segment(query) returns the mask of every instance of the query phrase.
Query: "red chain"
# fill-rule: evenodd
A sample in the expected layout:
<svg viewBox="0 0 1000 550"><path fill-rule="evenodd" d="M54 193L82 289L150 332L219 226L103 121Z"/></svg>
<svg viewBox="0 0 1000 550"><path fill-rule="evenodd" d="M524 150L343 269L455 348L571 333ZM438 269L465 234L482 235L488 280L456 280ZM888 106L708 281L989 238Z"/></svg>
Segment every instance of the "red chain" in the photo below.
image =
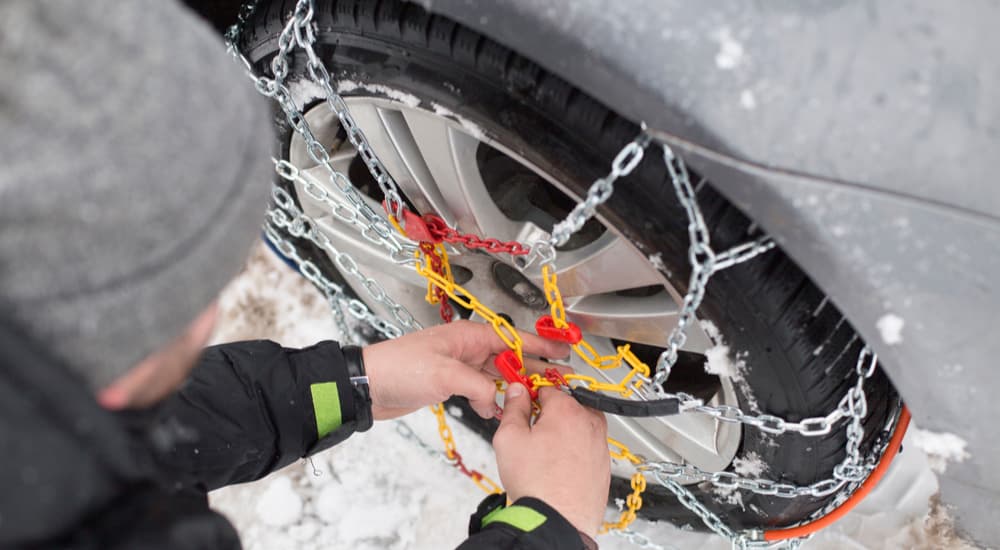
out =
<svg viewBox="0 0 1000 550"><path fill-rule="evenodd" d="M483 474L476 470L469 469L465 464L461 455L457 451L453 451L449 458L455 461L454 466L458 469L465 475L476 480L482 480Z"/></svg>
<svg viewBox="0 0 1000 550"><path fill-rule="evenodd" d="M525 255L531 252L529 248L515 241L504 242L494 238L483 239L473 234L464 234L453 228L449 227L441 217L433 214L426 214L422 217L429 231L436 241L442 241L454 244L459 244L470 249L484 250L491 253L506 253L512 255Z"/></svg>
<svg viewBox="0 0 1000 550"><path fill-rule="evenodd" d="M440 305L439 313L445 323L450 323L453 319L454 315L454 311L450 304L447 294L442 288L436 286L433 290L434 294ZM433 243L427 242L420 242L420 250L430 259L432 271L443 276L444 271L441 257L437 252Z"/></svg>

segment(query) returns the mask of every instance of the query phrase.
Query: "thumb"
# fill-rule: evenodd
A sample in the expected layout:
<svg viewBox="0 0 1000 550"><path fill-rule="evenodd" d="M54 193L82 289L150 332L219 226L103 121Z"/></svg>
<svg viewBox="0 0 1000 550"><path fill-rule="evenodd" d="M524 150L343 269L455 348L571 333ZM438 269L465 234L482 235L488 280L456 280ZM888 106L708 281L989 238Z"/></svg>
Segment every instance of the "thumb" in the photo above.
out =
<svg viewBox="0 0 1000 550"><path fill-rule="evenodd" d="M508 386L505 394L503 415L499 429L503 428L524 430L528 428L530 424L532 402L524 385L520 383L513 383Z"/></svg>

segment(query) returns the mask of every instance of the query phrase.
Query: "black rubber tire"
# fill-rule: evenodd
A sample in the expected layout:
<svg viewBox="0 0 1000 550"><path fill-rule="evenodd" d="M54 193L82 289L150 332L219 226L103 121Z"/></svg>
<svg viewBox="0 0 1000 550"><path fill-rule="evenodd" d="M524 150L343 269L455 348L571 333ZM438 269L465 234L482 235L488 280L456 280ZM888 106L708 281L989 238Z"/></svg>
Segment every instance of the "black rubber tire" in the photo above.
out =
<svg viewBox="0 0 1000 550"><path fill-rule="evenodd" d="M638 127L523 56L446 18L431 14L418 5L391 0L326 1L317 1L318 52L326 62L333 79L381 85L417 96L425 105L434 102L480 126L489 136L556 176L582 196L595 177L605 174L615 153L638 133ZM737 387L741 408L751 408L793 420L829 413L854 381L854 362L863 344L850 324L807 276L779 250L716 275L698 315L718 325L731 349L739 350L748 367L744 384ZM686 220L658 157L644 159L636 173L618 184L614 195L601 209L602 215L647 253L660 253L671 281L679 290L688 287ZM780 482L808 484L828 477L844 455L845 434L840 427L825 437L807 438L792 434L773 437L745 428L738 457L754 454L768 466L764 476ZM710 487L696 487L699 498L734 527L776 526L797 522L827 503L829 499L782 499L743 492L739 501L720 500ZM294 0L260 0L241 37L242 49L264 72L277 49L277 36L295 4ZM697 193L717 249L742 242L755 233L751 221L709 185L700 185ZM896 394L880 371L865 385L869 406L862 451L869 449L892 409ZM702 527L667 491L652 482L644 498L642 516ZM627 494L627 480L615 479L611 497ZM276 116L286 153L290 135L282 116ZM296 56L292 79L304 73L305 58ZM477 425L487 437L496 424L487 422ZM479 418L474 414L463 414L465 420Z"/></svg>

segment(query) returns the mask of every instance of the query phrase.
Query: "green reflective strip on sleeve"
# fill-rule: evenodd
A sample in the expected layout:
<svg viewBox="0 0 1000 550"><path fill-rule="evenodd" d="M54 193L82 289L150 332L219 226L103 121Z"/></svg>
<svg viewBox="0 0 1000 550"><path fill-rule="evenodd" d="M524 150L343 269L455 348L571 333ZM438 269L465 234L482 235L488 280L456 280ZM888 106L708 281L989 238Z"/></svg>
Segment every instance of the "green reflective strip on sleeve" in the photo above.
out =
<svg viewBox="0 0 1000 550"><path fill-rule="evenodd" d="M316 421L318 439L322 438L342 425L342 414L337 382L314 383L310 387Z"/></svg>
<svg viewBox="0 0 1000 550"><path fill-rule="evenodd" d="M488 514L482 521L482 528L493 522L500 522L508 524L526 532L532 531L544 523L547 519L544 515L533 509L525 506L514 505L504 508L500 508Z"/></svg>

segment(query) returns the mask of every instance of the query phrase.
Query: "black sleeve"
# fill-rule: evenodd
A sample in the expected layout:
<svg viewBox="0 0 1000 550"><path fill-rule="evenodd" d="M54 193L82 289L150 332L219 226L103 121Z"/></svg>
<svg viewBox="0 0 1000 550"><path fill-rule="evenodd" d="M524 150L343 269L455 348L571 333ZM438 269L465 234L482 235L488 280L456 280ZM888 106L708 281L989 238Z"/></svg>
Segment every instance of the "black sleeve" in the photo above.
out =
<svg viewBox="0 0 1000 550"><path fill-rule="evenodd" d="M365 407L363 414L370 415L370 404L352 387L339 344L328 341L303 349L287 349L273 342L261 340L233 343L207 348L185 385L165 402L157 414L162 433L170 434L167 441L153 442L158 449L157 461L173 480L183 485L209 490L232 484L256 480L300 458L331 447L354 433L359 407Z"/></svg>
<svg viewBox="0 0 1000 550"><path fill-rule="evenodd" d="M597 545L593 540L578 531L557 511L538 499L528 497L520 498L509 506L504 506L506 494L488 496L470 520L470 536L457 550L597 550Z"/></svg>

